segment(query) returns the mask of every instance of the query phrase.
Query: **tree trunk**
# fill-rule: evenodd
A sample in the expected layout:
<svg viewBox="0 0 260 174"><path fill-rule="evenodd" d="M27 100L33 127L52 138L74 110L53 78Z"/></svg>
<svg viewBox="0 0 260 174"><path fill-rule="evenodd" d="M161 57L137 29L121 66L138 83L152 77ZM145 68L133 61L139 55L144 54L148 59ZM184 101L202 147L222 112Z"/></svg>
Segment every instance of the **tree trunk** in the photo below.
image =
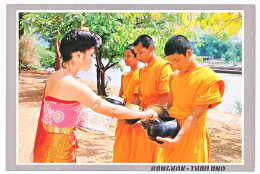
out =
<svg viewBox="0 0 260 174"><path fill-rule="evenodd" d="M102 95L101 82L101 73L99 68L98 67L97 65L97 87L98 95Z"/></svg>
<svg viewBox="0 0 260 174"><path fill-rule="evenodd" d="M97 87L98 95L104 95L102 96L106 95L105 89L103 84L105 84L104 79L105 81L104 77L104 73L102 73L103 69L102 68L102 63L101 61L102 57L102 53L101 48L97 49L96 50L96 57L97 67L96 65L97 69Z"/></svg>
<svg viewBox="0 0 260 174"><path fill-rule="evenodd" d="M101 73L101 88L103 96L106 96L106 91L105 78L105 72L103 73Z"/></svg>
<svg viewBox="0 0 260 174"><path fill-rule="evenodd" d="M22 28L21 27L21 23L19 22L19 39L24 33L24 29ZM19 21L21 20L23 19L24 13L20 12L19 15Z"/></svg>
<svg viewBox="0 0 260 174"><path fill-rule="evenodd" d="M60 43L58 40L54 39L53 43L55 48L55 56L56 54L54 66L55 71L59 70L61 67L61 56L59 51Z"/></svg>
<svg viewBox="0 0 260 174"><path fill-rule="evenodd" d="M106 96L106 90L107 84L106 86L105 72L109 69L117 64L118 64L118 62L116 63L111 64L113 57L111 58L109 62L106 66L106 67L103 65L101 59L102 61L102 52L101 48L97 49L96 50L96 56L97 66L96 64L97 70L97 87L98 95L101 95Z"/></svg>

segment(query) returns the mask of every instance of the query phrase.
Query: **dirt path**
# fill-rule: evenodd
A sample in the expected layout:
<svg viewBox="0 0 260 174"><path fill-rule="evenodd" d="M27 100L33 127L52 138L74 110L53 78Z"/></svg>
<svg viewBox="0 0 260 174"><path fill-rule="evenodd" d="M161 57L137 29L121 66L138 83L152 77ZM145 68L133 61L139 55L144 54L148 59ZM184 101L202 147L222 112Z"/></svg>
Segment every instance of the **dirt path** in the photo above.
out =
<svg viewBox="0 0 260 174"><path fill-rule="evenodd" d="M30 163L30 156L33 146L37 123L40 111L40 107L45 80L50 76L49 72L34 71L32 72L22 72L19 76L19 96L18 119L18 163ZM241 163L241 153L242 125L243 121L241 115L231 114L213 109L208 112L206 126L211 138L211 163ZM116 119L112 119L108 134L86 133L79 130L75 131L79 146L77 152L77 163L111 163L112 161L114 138ZM107 92L108 94L117 95L119 89L116 87L108 87ZM92 82L88 81L87 85L96 92L96 82Z"/></svg>

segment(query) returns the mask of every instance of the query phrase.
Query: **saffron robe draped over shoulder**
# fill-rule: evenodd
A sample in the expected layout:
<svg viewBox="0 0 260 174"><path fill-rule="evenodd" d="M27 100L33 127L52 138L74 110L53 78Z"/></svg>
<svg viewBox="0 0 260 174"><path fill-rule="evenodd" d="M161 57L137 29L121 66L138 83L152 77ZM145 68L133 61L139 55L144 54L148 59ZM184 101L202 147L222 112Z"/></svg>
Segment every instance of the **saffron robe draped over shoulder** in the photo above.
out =
<svg viewBox="0 0 260 174"><path fill-rule="evenodd" d="M151 105L156 104L160 97L160 94L164 94L169 92L169 78L172 71L170 64L170 63L163 59L159 57L155 60L143 68L140 72L140 81L139 79L140 93L139 95L140 99L140 105L145 108Z"/></svg>
<svg viewBox="0 0 260 174"><path fill-rule="evenodd" d="M160 98L160 94L164 94L169 92L169 78L172 71L170 63L163 59L159 57L146 66L140 71L139 88L140 106L145 107L145 108L149 106L157 103ZM132 143L132 147L130 159L130 162L137 163L147 163L162 162L162 148L156 146L155 142L149 139L145 131L142 127L140 123L136 123L133 128Z"/></svg>
<svg viewBox="0 0 260 174"><path fill-rule="evenodd" d="M135 95L138 93L139 87L139 70L141 69L137 69L133 70L124 75L122 79L123 94L122 97L127 103L131 102L135 99Z"/></svg>
<svg viewBox="0 0 260 174"><path fill-rule="evenodd" d="M51 128L67 130L69 129L72 130L76 125L82 109L83 105L76 101L70 101L60 100L49 96L45 96L46 85L45 87L42 102L39 120L38 121L38 125L35 140L33 152L33 163L76 163L76 154L75 156L77 146L77 142L73 131L69 133L61 133L49 132L44 125Z"/></svg>
<svg viewBox="0 0 260 174"><path fill-rule="evenodd" d="M113 162L116 163L125 163L130 162L129 159L131 153L132 141L132 132L133 128L132 125L126 124L123 120L119 119L118 119L117 123L117 127L115 133L115 141L113 151ZM122 77L122 84L123 93L122 98L128 103L132 102L134 100L135 96L138 92L139 86L138 82L139 78L139 69L136 69L129 72Z"/></svg>
<svg viewBox="0 0 260 174"><path fill-rule="evenodd" d="M179 74L172 80L171 85L170 83L173 96L173 102L172 106L169 110L170 116L176 118L181 128L186 119L191 115L192 109L194 105L209 105L209 110L221 103L225 87L224 82L214 71L207 67L197 67L192 70L185 73ZM210 141L209 136L205 127L206 116L207 110L201 116L196 124L185 136L175 149L171 150L170 149L164 150L164 163L202 163L209 162L210 158Z"/></svg>

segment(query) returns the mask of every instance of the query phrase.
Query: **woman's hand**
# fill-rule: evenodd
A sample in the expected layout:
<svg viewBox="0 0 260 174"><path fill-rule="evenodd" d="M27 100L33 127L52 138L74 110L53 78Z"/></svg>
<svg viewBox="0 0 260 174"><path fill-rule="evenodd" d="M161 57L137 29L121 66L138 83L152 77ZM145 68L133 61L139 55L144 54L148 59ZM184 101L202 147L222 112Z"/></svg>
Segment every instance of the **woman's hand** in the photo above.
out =
<svg viewBox="0 0 260 174"><path fill-rule="evenodd" d="M158 114L153 110L151 109L147 109L149 110L144 111L145 115L145 119L156 120L158 118Z"/></svg>
<svg viewBox="0 0 260 174"><path fill-rule="evenodd" d="M157 145L163 148L168 149L175 149L179 142L179 139L177 137L173 139L171 138L163 138L158 136L155 138L159 141L160 141L164 142L161 144L157 143Z"/></svg>

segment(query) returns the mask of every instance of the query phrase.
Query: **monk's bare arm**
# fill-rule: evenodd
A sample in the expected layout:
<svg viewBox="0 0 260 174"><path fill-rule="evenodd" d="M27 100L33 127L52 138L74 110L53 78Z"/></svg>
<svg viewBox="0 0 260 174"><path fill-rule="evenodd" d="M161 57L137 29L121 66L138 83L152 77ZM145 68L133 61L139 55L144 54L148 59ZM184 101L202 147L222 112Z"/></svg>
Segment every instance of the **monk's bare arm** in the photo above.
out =
<svg viewBox="0 0 260 174"><path fill-rule="evenodd" d="M172 106L173 102L173 97L172 88L171 84L173 79L177 76L178 72L174 71L176 72L171 73L169 80L169 85L170 91L168 95L167 107L168 111Z"/></svg>
<svg viewBox="0 0 260 174"><path fill-rule="evenodd" d="M140 101L139 94L140 93L136 94L134 99L131 103L133 104L140 105Z"/></svg>
<svg viewBox="0 0 260 174"><path fill-rule="evenodd" d="M169 85L170 91L168 95L168 99L166 108L169 110L172 106L173 100L174 99L173 96L172 89L172 85L171 84L174 78L177 77L178 73L179 75L179 71L175 71L171 73L169 80Z"/></svg>
<svg viewBox="0 0 260 174"><path fill-rule="evenodd" d="M168 101L168 93L164 93L166 94L160 94L159 101L158 99L157 104L164 106L166 106L166 105Z"/></svg>
<svg viewBox="0 0 260 174"><path fill-rule="evenodd" d="M183 137L185 137L186 134L190 132L197 123L201 115L207 110L208 106L209 105L195 105L193 108L192 112L188 118L185 121L176 137L173 139L169 138L165 138L157 137L157 140L165 142L162 144L158 146L160 146L164 148L170 149L174 149L177 144L181 142Z"/></svg>
<svg viewBox="0 0 260 174"><path fill-rule="evenodd" d="M139 98L140 91L140 87L139 85L138 92L137 94L136 94L134 99L131 103L133 104L140 105L141 101L140 103L140 96ZM143 69L144 68L140 68L139 73L139 81L140 79L140 75Z"/></svg>
<svg viewBox="0 0 260 174"><path fill-rule="evenodd" d="M167 106L166 107L168 111L172 106L173 100L173 95L171 89L168 95L168 99Z"/></svg>
<svg viewBox="0 0 260 174"><path fill-rule="evenodd" d="M121 78L121 84L119 93L119 97L122 97L123 95L123 85L122 80L124 75L122 75Z"/></svg>

